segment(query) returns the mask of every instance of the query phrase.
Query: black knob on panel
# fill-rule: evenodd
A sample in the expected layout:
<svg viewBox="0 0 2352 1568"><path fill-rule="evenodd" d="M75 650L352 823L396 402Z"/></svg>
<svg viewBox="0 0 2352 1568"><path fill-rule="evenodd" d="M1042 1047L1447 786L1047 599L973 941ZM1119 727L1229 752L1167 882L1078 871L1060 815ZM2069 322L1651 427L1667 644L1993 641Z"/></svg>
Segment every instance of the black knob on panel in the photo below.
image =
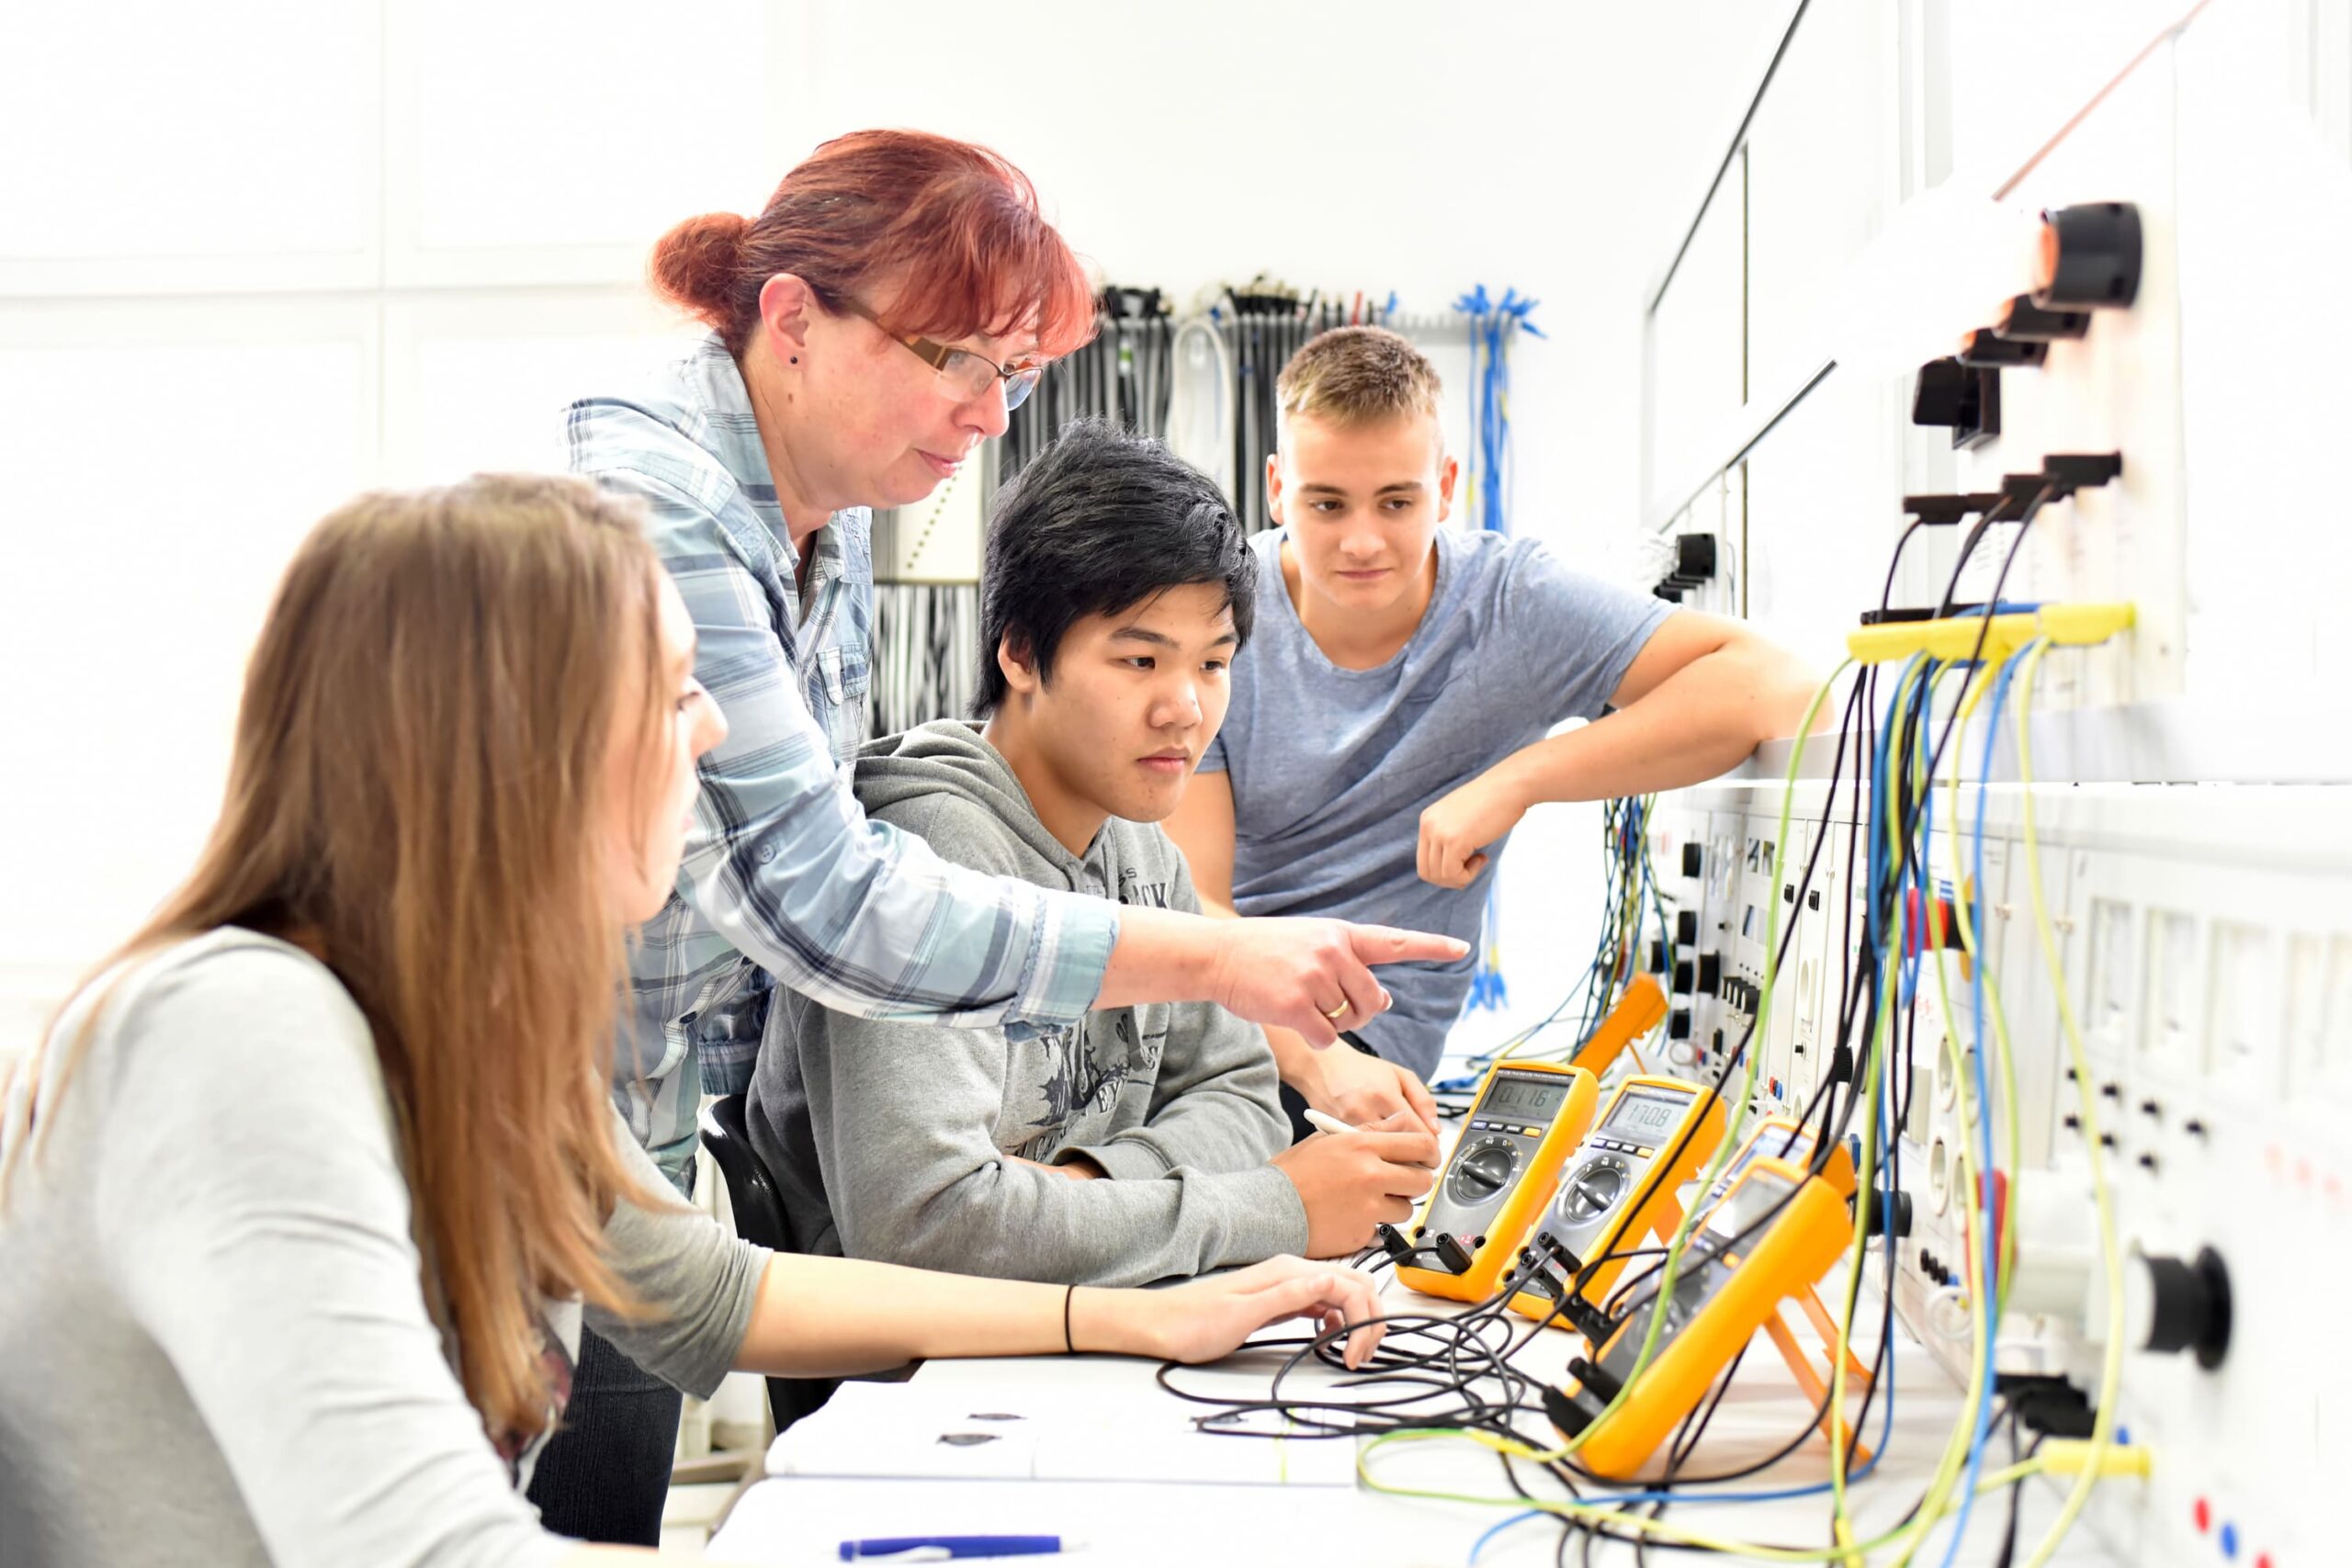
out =
<svg viewBox="0 0 2352 1568"><path fill-rule="evenodd" d="M1722 977L1721 955L1712 953L1703 953L1698 958L1697 990L1703 994L1713 995L1718 994Z"/></svg>
<svg viewBox="0 0 2352 1568"><path fill-rule="evenodd" d="M1701 845L1695 842L1689 842L1682 845L1680 868L1682 876L1695 878L1701 874L1703 867L1703 852Z"/></svg>
<svg viewBox="0 0 2352 1568"><path fill-rule="evenodd" d="M2136 297L2143 259L2142 224L2135 206L2128 203L2102 201L2045 210L2035 272L2036 286L2031 294L2032 303L2045 310L2130 306Z"/></svg>
<svg viewBox="0 0 2352 1568"><path fill-rule="evenodd" d="M2211 1247L2205 1247L2191 1263L2172 1257L2143 1257L2153 1292L2152 1318L2144 1348L2165 1352L2193 1350L2200 1366L2209 1371L2218 1368L2226 1357L2231 1337L2233 1314L2229 1274L2221 1258Z"/></svg>
<svg viewBox="0 0 2352 1568"><path fill-rule="evenodd" d="M1687 945L1695 943L1698 938L1698 915L1696 910L1686 910L1678 911L1676 919L1676 940L1679 944Z"/></svg>
<svg viewBox="0 0 2352 1568"><path fill-rule="evenodd" d="M1687 994L1692 991L1696 972L1694 961L1688 959L1679 959L1674 964L1671 990L1675 994Z"/></svg>
<svg viewBox="0 0 2352 1568"><path fill-rule="evenodd" d="M1997 435L2000 432L1999 372L1996 367L1972 368L1954 356L1924 364L1916 375L1911 419L1914 424L1952 429L1954 447L1973 447Z"/></svg>
<svg viewBox="0 0 2352 1568"><path fill-rule="evenodd" d="M1929 362L1920 367L1915 380L1912 422L1920 425L1955 427L1963 423L1973 393L1973 379L1956 356Z"/></svg>
<svg viewBox="0 0 2352 1568"><path fill-rule="evenodd" d="M1676 1009L1669 1015L1668 1030L1668 1038L1672 1040L1686 1040L1691 1036L1691 1016L1689 1009Z"/></svg>

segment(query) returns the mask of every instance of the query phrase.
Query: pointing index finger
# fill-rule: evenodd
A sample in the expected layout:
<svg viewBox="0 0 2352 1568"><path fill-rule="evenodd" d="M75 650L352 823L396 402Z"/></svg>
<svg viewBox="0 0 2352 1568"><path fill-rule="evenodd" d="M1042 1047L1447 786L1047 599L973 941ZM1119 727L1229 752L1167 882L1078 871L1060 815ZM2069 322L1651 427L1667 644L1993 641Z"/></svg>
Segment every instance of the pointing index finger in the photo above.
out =
<svg viewBox="0 0 2352 1568"><path fill-rule="evenodd" d="M1468 943L1459 939L1438 934L1376 925L1357 925L1351 928L1352 944L1365 964L1383 964L1410 961L1452 961L1469 953Z"/></svg>

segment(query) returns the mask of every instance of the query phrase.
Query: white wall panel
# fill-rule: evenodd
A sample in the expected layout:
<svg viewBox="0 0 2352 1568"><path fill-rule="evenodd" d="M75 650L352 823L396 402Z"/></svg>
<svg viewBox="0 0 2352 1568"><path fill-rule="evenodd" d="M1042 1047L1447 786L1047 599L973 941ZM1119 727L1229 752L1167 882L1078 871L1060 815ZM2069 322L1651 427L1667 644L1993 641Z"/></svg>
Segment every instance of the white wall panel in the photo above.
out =
<svg viewBox="0 0 2352 1568"><path fill-rule="evenodd" d="M703 333L637 293L613 292L560 298L500 294L390 302L385 310L385 458L387 481L395 484L446 483L473 472L494 469L560 471L568 461L562 410L583 394L632 391L667 363L689 352Z"/></svg>
<svg viewBox="0 0 2352 1568"><path fill-rule="evenodd" d="M376 279L379 167L378 15L375 4L302 5L287 0L222 0L199 6L136 0L100 6L15 5L0 15L0 293L161 293L187 289L370 286Z"/></svg>
<svg viewBox="0 0 2352 1568"><path fill-rule="evenodd" d="M1648 495L1651 505L1679 508L1728 456L1734 423L1747 396L1745 343L1745 179L1743 160L1735 159L1705 207L1653 313L1649 385L1651 402Z"/></svg>
<svg viewBox="0 0 2352 1568"><path fill-rule="evenodd" d="M1880 63L1886 55L1890 9L1871 0L1815 0L1807 6L1758 108L1747 139L1747 324L1750 397L1784 396L1821 364L1825 312L1836 307L1842 271L1883 220L1883 192L1895 180L1894 149L1881 129L1892 120L1892 83Z"/></svg>
<svg viewBox="0 0 2352 1568"><path fill-rule="evenodd" d="M652 243L677 220L707 210L755 211L806 147L777 148L769 134L772 99L787 91L769 75L771 7L748 0L656 10L621 0L532 0L485 6L455 0L394 6L386 30L389 279L396 284L627 282L641 277Z"/></svg>
<svg viewBox="0 0 2352 1568"><path fill-rule="evenodd" d="M370 475L377 414L374 312L356 306L305 310L214 305L136 311L90 307L0 314L0 428L40 459L11 467L7 572L0 580L0 729L16 739L7 787L10 827L0 838L0 949L14 968L69 974L121 938L190 864L219 804L243 662L283 563L307 528Z"/></svg>
<svg viewBox="0 0 2352 1568"><path fill-rule="evenodd" d="M1746 614L1763 632L1804 656L1824 674L1845 656L1845 633L1878 598L1889 553L1902 525L1891 419L1877 382L1839 370L1829 375L1768 432L1747 456Z"/></svg>

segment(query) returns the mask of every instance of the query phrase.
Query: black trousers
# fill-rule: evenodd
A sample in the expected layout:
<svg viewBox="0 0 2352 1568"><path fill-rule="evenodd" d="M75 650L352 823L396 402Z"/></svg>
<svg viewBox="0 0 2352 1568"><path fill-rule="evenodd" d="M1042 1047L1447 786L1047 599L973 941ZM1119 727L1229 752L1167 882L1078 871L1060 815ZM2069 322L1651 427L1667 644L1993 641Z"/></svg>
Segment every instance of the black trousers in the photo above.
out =
<svg viewBox="0 0 2352 1568"><path fill-rule="evenodd" d="M527 1494L548 1530L591 1542L658 1547L684 1397L584 1325L563 1427L541 1450Z"/></svg>

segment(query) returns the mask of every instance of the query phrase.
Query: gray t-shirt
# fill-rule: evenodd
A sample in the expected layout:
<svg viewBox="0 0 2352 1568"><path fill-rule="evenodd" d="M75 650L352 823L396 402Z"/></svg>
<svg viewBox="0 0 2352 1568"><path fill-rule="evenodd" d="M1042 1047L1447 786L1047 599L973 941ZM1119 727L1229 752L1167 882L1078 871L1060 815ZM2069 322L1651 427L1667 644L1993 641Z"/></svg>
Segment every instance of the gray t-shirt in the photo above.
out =
<svg viewBox="0 0 2352 1568"><path fill-rule="evenodd" d="M452 1371L449 1342L428 1307L384 1082L367 1021L331 971L295 947L249 932L225 929L171 948L120 978L64 1093L50 1099L68 1054L48 1053L44 1134L17 1163L0 1224L0 1562L17 1568L78 1563L509 1565L549 1562L570 1549L541 1528ZM635 1325L593 1310L588 1320L641 1366L694 1393L710 1393L741 1346L767 1255L692 1210L622 1205L606 1224L605 1242L621 1280L655 1314ZM542 1324L567 1357L577 1342L580 1305L544 1302ZM615 1115L611 1130L637 1181L650 1195L667 1189ZM90 1005L85 998L57 1027L77 1032Z"/></svg>
<svg viewBox="0 0 2352 1568"><path fill-rule="evenodd" d="M1488 848L1488 863L1465 889L1444 889L1420 880L1416 868L1419 812L1568 717L1596 717L1671 605L1568 569L1535 540L1440 528L1436 588L1421 624L1403 650L1375 669L1351 671L1334 666L1306 632L1283 581L1279 548L1287 530L1266 531L1251 540L1261 565L1260 609L1251 640L1234 660L1229 714L1199 768L1229 774L1236 816L1234 896L1239 914L1334 916L1479 939L1485 898L1507 837ZM1464 1001L1475 968L1476 952L1452 964L1393 964L1379 972L1395 1005L1357 1032L1382 1054L1429 1077Z"/></svg>

